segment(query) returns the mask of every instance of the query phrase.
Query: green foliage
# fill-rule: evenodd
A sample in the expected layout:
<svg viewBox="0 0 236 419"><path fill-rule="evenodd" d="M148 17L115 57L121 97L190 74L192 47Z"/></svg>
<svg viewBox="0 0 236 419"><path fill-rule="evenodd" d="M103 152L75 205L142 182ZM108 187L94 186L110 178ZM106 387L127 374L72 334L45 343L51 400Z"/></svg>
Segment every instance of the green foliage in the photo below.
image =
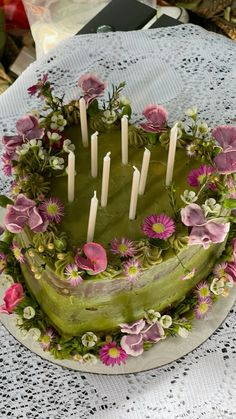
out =
<svg viewBox="0 0 236 419"><path fill-rule="evenodd" d="M4 195L0 195L0 207L5 208L7 208L5 207L9 204L13 204L13 201L9 198Z"/></svg>
<svg viewBox="0 0 236 419"><path fill-rule="evenodd" d="M225 199L223 203L224 207L230 209L236 209L236 199L230 198L229 199Z"/></svg>

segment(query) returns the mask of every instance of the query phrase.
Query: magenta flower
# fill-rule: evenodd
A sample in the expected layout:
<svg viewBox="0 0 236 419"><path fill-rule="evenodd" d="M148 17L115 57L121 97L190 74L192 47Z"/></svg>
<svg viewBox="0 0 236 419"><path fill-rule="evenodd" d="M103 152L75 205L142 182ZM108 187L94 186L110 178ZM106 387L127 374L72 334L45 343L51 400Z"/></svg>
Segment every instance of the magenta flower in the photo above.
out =
<svg viewBox="0 0 236 419"><path fill-rule="evenodd" d="M50 198L44 201L39 207L40 212L44 217L44 218L50 222L54 222L58 224L60 223L62 218L64 215L64 206L60 200L56 197L50 197Z"/></svg>
<svg viewBox="0 0 236 419"><path fill-rule="evenodd" d="M56 336L55 330L51 327L49 327L46 331L44 335L42 337L40 341L40 344L43 350L46 351L50 350L51 343Z"/></svg>
<svg viewBox="0 0 236 419"><path fill-rule="evenodd" d="M197 285L195 289L195 293L198 298L199 301L205 300L205 299L210 297L211 293L210 292L209 285L204 280Z"/></svg>
<svg viewBox="0 0 236 419"><path fill-rule="evenodd" d="M89 103L96 98L102 95L106 87L106 84L99 80L97 76L93 74L88 74L81 76L78 81L79 86L83 92L83 96L87 104L88 103Z"/></svg>
<svg viewBox="0 0 236 419"><path fill-rule="evenodd" d="M153 214L145 218L142 226L142 230L144 234L151 238L157 238L162 240L166 240L168 238L173 234L175 230L175 226L174 222L171 218L164 214L160 214L160 215Z"/></svg>
<svg viewBox="0 0 236 419"><path fill-rule="evenodd" d="M120 365L122 363L126 364L125 363L128 356L124 349L116 344L116 342L110 342L110 343L103 345L99 351L99 355L101 360L105 365L109 366L113 366L116 364Z"/></svg>
<svg viewBox="0 0 236 419"><path fill-rule="evenodd" d="M222 152L218 154L217 155L214 159L214 161L216 168L220 174L228 174L235 173L236 171L236 150L232 151L224 152Z"/></svg>
<svg viewBox="0 0 236 419"><path fill-rule="evenodd" d="M31 230L35 232L42 232L46 231L48 225L48 221L43 219L37 209L35 201L28 199L24 194L19 194L17 197L14 205L7 205L6 209L7 209L5 216L5 225L8 231L15 234L22 232L25 225L28 224Z"/></svg>
<svg viewBox="0 0 236 419"><path fill-rule="evenodd" d="M80 275L80 273L76 264L68 264L65 269L65 274L67 277L67 279L72 286L76 286L82 282L83 280L83 279Z"/></svg>
<svg viewBox="0 0 236 419"><path fill-rule="evenodd" d="M38 93L37 97L39 97L41 96L40 91L43 86L44 86L48 79L48 74L44 74L41 80L39 80L36 84L32 86L27 89L28 93L32 96Z"/></svg>
<svg viewBox="0 0 236 419"><path fill-rule="evenodd" d="M9 287L5 293L3 297L4 304L0 306L0 312L3 313L7 314L11 314L15 308L23 298L24 297L24 293L22 285L18 283L15 283Z"/></svg>
<svg viewBox="0 0 236 419"><path fill-rule="evenodd" d="M0 274L4 271L7 265L7 255L6 255L2 252L0 252Z"/></svg>
<svg viewBox="0 0 236 419"><path fill-rule="evenodd" d="M225 125L220 125L212 130L212 134L213 136L221 147L224 152L235 151L236 151L236 128L235 126Z"/></svg>
<svg viewBox="0 0 236 419"><path fill-rule="evenodd" d="M187 206L181 210L181 218L184 225L193 227L190 233L189 238L189 245L201 244L204 248L208 248L211 243L220 243L224 241L226 236L229 231L230 223L222 223L218 218L217 222L206 219L204 213L202 209L199 205L193 203Z"/></svg>
<svg viewBox="0 0 236 419"><path fill-rule="evenodd" d="M134 282L138 280L141 275L141 266L140 261L134 258L129 260L123 264L123 271L125 275L130 282Z"/></svg>
<svg viewBox="0 0 236 419"><path fill-rule="evenodd" d="M76 256L76 264L82 269L87 271L91 275L95 275L106 270L107 266L107 257L105 249L99 244L98 243L88 242L90 243L86 243L83 247L83 251L85 255L88 258L85 258L79 255Z"/></svg>
<svg viewBox="0 0 236 419"><path fill-rule="evenodd" d="M119 241L116 237L111 243L111 250L113 254L117 254L121 256L122 257L132 257L135 255L136 251L135 245L134 242L126 238L123 238Z"/></svg>
<svg viewBox="0 0 236 419"><path fill-rule="evenodd" d="M142 320L138 320L131 323L130 324L126 323L119 324L119 325L121 328L121 332L123 333L127 333L132 335L135 334L135 335L140 333L143 329L145 326L145 320L141 319Z"/></svg>
<svg viewBox="0 0 236 419"><path fill-rule="evenodd" d="M204 165L201 165L200 167L196 169L192 169L189 174L187 180L190 186L197 187L198 187L204 183L207 179L207 177L213 173L214 173L215 169L213 167Z"/></svg>
<svg viewBox="0 0 236 419"><path fill-rule="evenodd" d="M38 138L42 138L44 134L44 129L39 127L39 122L37 118L33 115L29 114L19 119L16 123L17 132L22 135L29 140Z"/></svg>
<svg viewBox="0 0 236 419"><path fill-rule="evenodd" d="M212 299L209 297L203 300L199 301L199 302L195 308L194 310L195 316L198 319L204 319L212 305Z"/></svg>
<svg viewBox="0 0 236 419"><path fill-rule="evenodd" d="M20 263L25 263L26 261L26 259L21 247L15 242L13 242L11 248L11 249L16 260Z"/></svg>
<svg viewBox="0 0 236 419"><path fill-rule="evenodd" d="M153 104L149 104L151 105L146 106L143 112L143 114L147 120L147 122L143 123L139 124L145 131L154 133L161 132L165 128L167 117L167 111L161 106Z"/></svg>

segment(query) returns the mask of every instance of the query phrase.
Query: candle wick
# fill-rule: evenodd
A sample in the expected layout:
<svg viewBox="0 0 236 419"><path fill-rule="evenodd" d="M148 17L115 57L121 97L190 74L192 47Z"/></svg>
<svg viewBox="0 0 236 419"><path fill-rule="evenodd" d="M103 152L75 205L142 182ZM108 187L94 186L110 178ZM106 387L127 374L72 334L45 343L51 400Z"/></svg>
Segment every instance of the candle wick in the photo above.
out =
<svg viewBox="0 0 236 419"><path fill-rule="evenodd" d="M112 152L108 152L106 155L106 157L110 157L111 153Z"/></svg>
<svg viewBox="0 0 236 419"><path fill-rule="evenodd" d="M133 168L135 171L139 171L138 170L136 166L133 166Z"/></svg>

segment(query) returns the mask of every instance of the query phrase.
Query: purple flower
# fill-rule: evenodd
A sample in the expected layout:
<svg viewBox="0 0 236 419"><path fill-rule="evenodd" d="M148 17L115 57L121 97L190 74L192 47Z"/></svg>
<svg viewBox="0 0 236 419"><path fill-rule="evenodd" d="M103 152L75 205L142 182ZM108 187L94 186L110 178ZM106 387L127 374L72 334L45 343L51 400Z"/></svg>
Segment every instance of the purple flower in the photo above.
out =
<svg viewBox="0 0 236 419"><path fill-rule="evenodd" d="M145 326L145 320L141 319L142 320L138 320L131 323L130 324L126 323L119 324L119 325L121 328L121 332L123 333L127 333L132 335L133 334L139 334L141 331Z"/></svg>
<svg viewBox="0 0 236 419"><path fill-rule="evenodd" d="M4 271L7 265L6 259L7 261L7 256L2 252L0 252L0 274Z"/></svg>
<svg viewBox="0 0 236 419"><path fill-rule="evenodd" d="M193 227L190 233L189 238L189 245L201 244L204 248L208 248L210 243L219 243L223 242L228 232L230 227L230 223L221 223L220 220L214 221L207 221L207 220L202 209L199 205L193 203L187 206L181 210L181 218L184 225Z"/></svg>
<svg viewBox="0 0 236 419"><path fill-rule="evenodd" d="M116 344L116 342L111 342L102 346L100 350L99 351L99 355L101 360L105 365L109 366L113 366L116 364L120 365L122 363L126 364L125 363L126 360L128 356L124 349Z"/></svg>
<svg viewBox="0 0 236 419"><path fill-rule="evenodd" d="M3 165L2 167L3 171L6 176L11 176L12 174L13 169L13 165L10 157L7 152L2 155L2 161Z"/></svg>
<svg viewBox="0 0 236 419"><path fill-rule="evenodd" d="M138 356L142 354L144 349L143 348L143 337L141 334L133 335L129 334L131 335L125 335L122 337L120 342L121 346L125 352L129 355L134 356Z"/></svg>
<svg viewBox="0 0 236 419"><path fill-rule="evenodd" d="M150 325L149 323L142 331L143 340L149 342L153 343L157 343L159 341L164 338L165 335L163 327L161 326L160 322L157 321L156 323Z"/></svg>
<svg viewBox="0 0 236 419"><path fill-rule="evenodd" d="M20 263L25 263L26 261L26 259L21 247L15 242L13 242L11 248L11 249L16 260Z"/></svg>
<svg viewBox="0 0 236 419"><path fill-rule="evenodd" d="M190 186L197 187L198 187L204 183L207 179L207 177L213 173L214 173L215 169L213 167L204 165L201 165L200 167L196 169L192 169L189 174L187 180Z"/></svg>
<svg viewBox="0 0 236 419"><path fill-rule="evenodd" d="M149 104L151 105L146 106L143 112L143 114L147 120L147 122L139 124L145 131L157 133L158 132L163 131L164 128L166 124L167 116L167 111L161 106L153 104Z"/></svg>
<svg viewBox="0 0 236 419"><path fill-rule="evenodd" d="M220 174L228 174L235 173L236 171L236 150L233 151L223 152L222 152L218 154L217 155L214 159L214 162L217 169Z"/></svg>
<svg viewBox="0 0 236 419"><path fill-rule="evenodd" d="M129 260L123 264L123 271L125 275L130 282L134 282L138 280L141 275L141 266L140 261L134 258Z"/></svg>
<svg viewBox="0 0 236 419"><path fill-rule="evenodd" d="M224 152L232 151L236 151L236 128L235 126L225 125L220 125L212 130L212 134L218 143L222 148Z"/></svg>
<svg viewBox="0 0 236 419"><path fill-rule="evenodd" d="M39 97L41 96L40 91L41 89L45 84L48 79L48 74L44 74L41 80L38 81L37 84L36 84L32 86L27 89L28 93L32 96L36 94L38 92L39 92L37 96Z"/></svg>
<svg viewBox="0 0 236 419"><path fill-rule="evenodd" d="M50 222L60 223L62 218L64 215L64 206L60 200L56 197L51 197L43 202L39 207L40 213L44 215L44 218Z"/></svg>
<svg viewBox="0 0 236 419"><path fill-rule="evenodd" d="M22 232L25 224L28 224L31 230L35 232L42 232L46 231L48 225L48 221L43 219L37 209L35 201L28 199L24 194L19 194L16 200L14 205L7 205L7 210L5 216L5 225L8 231L16 234Z"/></svg>
<svg viewBox="0 0 236 419"><path fill-rule="evenodd" d="M76 286L82 282L83 280L83 279L80 275L80 273L76 264L68 264L65 269L65 275L67 276L67 280L69 281L72 286Z"/></svg>
<svg viewBox="0 0 236 419"><path fill-rule="evenodd" d="M105 249L99 244L98 243L88 242L90 243L86 243L83 247L83 251L85 255L88 258L85 258L79 255L76 256L76 264L82 269L88 271L89 274L94 275L95 275L106 270L107 266L107 257Z"/></svg>
<svg viewBox="0 0 236 419"><path fill-rule="evenodd" d="M41 337L40 344L41 346L44 351L46 351L50 350L51 343L56 336L55 330L51 327L49 327L46 331L42 338Z"/></svg>
<svg viewBox="0 0 236 419"><path fill-rule="evenodd" d="M88 74L81 76L78 81L79 86L83 92L84 100L85 98L86 103L89 103L94 99L102 95L106 87L106 84L99 80L97 76L93 74Z"/></svg>
<svg viewBox="0 0 236 419"><path fill-rule="evenodd" d="M126 238L123 238L119 241L116 237L111 243L111 250L113 254L117 254L121 256L122 257L133 257L136 252L134 242Z"/></svg>
<svg viewBox="0 0 236 419"><path fill-rule="evenodd" d="M175 230L175 226L174 222L171 218L164 214L160 214L158 215L154 214L145 218L142 226L142 230L144 234L151 238L157 238L163 240L165 240L172 235Z"/></svg>
<svg viewBox="0 0 236 419"><path fill-rule="evenodd" d="M199 302L195 308L194 310L195 316L197 319L201 319L205 318L205 317L212 305L212 299L209 297L203 300L199 301Z"/></svg>
<svg viewBox="0 0 236 419"><path fill-rule="evenodd" d="M210 293L209 285L204 280L197 285L195 289L195 293L198 298L199 301L205 300L205 299L210 297L211 294Z"/></svg>
<svg viewBox="0 0 236 419"><path fill-rule="evenodd" d="M6 134L4 137L3 135L2 141L5 146L5 147L7 154L11 160L15 158L12 157L17 155L15 153L17 147L22 145L23 143L23 136L19 135L7 136Z"/></svg>
<svg viewBox="0 0 236 419"><path fill-rule="evenodd" d="M22 135L29 140L38 138L42 138L44 134L44 129L39 127L39 122L37 118L33 115L26 115L18 120L16 123L16 128L18 133Z"/></svg>

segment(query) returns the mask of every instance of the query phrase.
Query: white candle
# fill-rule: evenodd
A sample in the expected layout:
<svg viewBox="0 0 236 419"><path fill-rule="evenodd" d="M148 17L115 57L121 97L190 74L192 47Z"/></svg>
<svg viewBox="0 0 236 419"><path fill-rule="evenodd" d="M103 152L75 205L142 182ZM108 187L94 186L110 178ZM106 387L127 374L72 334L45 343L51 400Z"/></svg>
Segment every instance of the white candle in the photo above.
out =
<svg viewBox="0 0 236 419"><path fill-rule="evenodd" d="M140 173L138 169L134 166L133 165L134 170L132 183L131 196L130 200L129 217L130 220L134 220L136 216L137 203L139 186L140 180Z"/></svg>
<svg viewBox="0 0 236 419"><path fill-rule="evenodd" d="M93 178L97 177L98 167L98 132L96 131L91 137L91 174Z"/></svg>
<svg viewBox="0 0 236 419"><path fill-rule="evenodd" d="M178 128L178 124L177 122L171 130L170 135L170 139L169 148L167 165L166 178L166 186L168 186L171 184L173 177L173 173L175 158L176 149L177 141Z"/></svg>
<svg viewBox="0 0 236 419"><path fill-rule="evenodd" d="M68 178L68 202L73 202L74 200L74 195L75 177L75 156L74 152L70 151L68 157L68 166L67 170Z"/></svg>
<svg viewBox="0 0 236 419"><path fill-rule="evenodd" d="M84 147L88 147L88 131L87 118L86 103L84 98L81 98L79 101L80 113L80 120L81 128L82 142Z"/></svg>
<svg viewBox="0 0 236 419"><path fill-rule="evenodd" d="M142 195L144 194L145 190L147 177L150 160L150 156L151 154L150 152L146 147L144 151L142 165L141 174L139 188L139 194Z"/></svg>
<svg viewBox="0 0 236 419"><path fill-rule="evenodd" d="M111 162L110 155L112 153L108 152L104 158L103 161L103 167L102 182L101 201L101 205L102 207L106 207L108 199L109 180L110 172L110 160Z"/></svg>
<svg viewBox="0 0 236 419"><path fill-rule="evenodd" d="M126 115L124 115L121 120L121 140L122 158L122 163L125 165L129 164L128 163L128 116Z"/></svg>
<svg viewBox="0 0 236 419"><path fill-rule="evenodd" d="M93 241L95 229L97 213L98 205L98 200L96 196L96 191L94 191L94 195L92 199L91 200L90 209L88 226L87 235L87 242L89 242Z"/></svg>

